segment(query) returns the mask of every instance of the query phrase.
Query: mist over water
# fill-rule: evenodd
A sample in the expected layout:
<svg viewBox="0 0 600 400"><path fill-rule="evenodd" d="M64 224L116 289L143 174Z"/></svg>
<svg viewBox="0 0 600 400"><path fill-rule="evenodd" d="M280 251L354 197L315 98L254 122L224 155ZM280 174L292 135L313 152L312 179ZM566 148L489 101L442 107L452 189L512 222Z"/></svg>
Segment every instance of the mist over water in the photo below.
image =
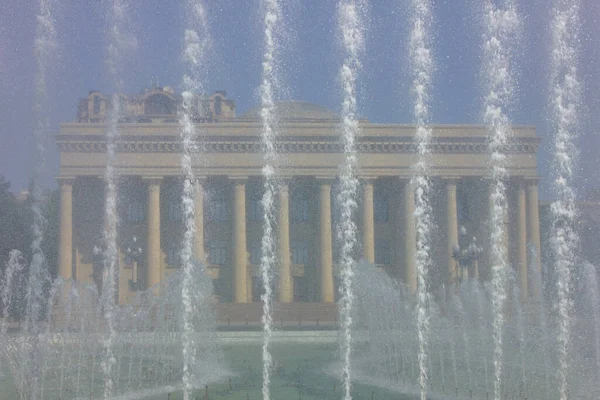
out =
<svg viewBox="0 0 600 400"><path fill-rule="evenodd" d="M551 27L551 39L550 106L551 122L554 133L554 174L553 187L556 199L551 205L551 240L557 286L556 305L559 313L558 344L559 368L558 373L560 400L566 400L569 396L568 376L569 372L569 353L571 344L572 314L572 276L577 260L577 250L579 239L576 227L576 194L573 186L575 163L577 152L575 144L579 127L580 95L581 87L578 77L577 49L579 22L579 1L568 1L556 0L553 5Z"/></svg>
<svg viewBox="0 0 600 400"><path fill-rule="evenodd" d="M276 241L275 234L276 220L275 197L280 187L275 164L277 156L275 144L278 134L275 100L277 85L277 56L278 48L277 35L281 18L280 3L276 0L266 0L261 3L264 13L262 18L264 31L263 42L262 77L260 88L260 96L261 104L260 115L262 127L261 136L263 159L262 177L263 181L263 194L261 203L263 213L260 270L264 291L261 296L263 307L263 313L262 317L263 331L262 359L263 363L262 378L262 395L264 400L270 400L271 372L273 363L271 354L272 318L273 287L275 273L274 269L277 263ZM287 291L290 277L286 275L279 275L281 292ZM289 256L285 254L280 254L281 258Z"/></svg>
<svg viewBox="0 0 600 400"><path fill-rule="evenodd" d="M432 131L428 124L430 116L429 105L434 61L431 46L431 27L432 19L430 2L426 0L413 0L412 5L412 10L409 59L413 78L411 90L413 98L413 115L417 126L415 136L418 154L418 160L413 168L410 185L415 188L415 210L417 238L416 260L417 280L417 315L419 350L419 372L421 400L425 400L427 396L428 374L428 362L429 318L431 297L428 290L429 272L432 266L431 253L431 229L432 219L429 158Z"/></svg>
<svg viewBox="0 0 600 400"><path fill-rule="evenodd" d="M503 356L503 332L505 320L504 310L507 293L508 256L507 251L508 242L506 226L508 216L507 201L507 146L511 131L509 118L506 109L512 97L513 83L511 74L513 50L511 42L520 24L515 4L509 0L502 2L502 6L496 6L489 0L484 5L483 63L481 67L485 84L484 119L490 132L489 147L491 176L490 199L490 232L492 283L492 303L494 350L493 362L494 366L494 400L500 400L502 387Z"/></svg>
<svg viewBox="0 0 600 400"><path fill-rule="evenodd" d="M194 109L199 110L201 102L197 96L204 96L204 79L207 61L207 52L211 42L206 12L203 3L198 0L188 0L183 7L188 18L183 40L183 58L187 71L183 76L182 91L182 108L180 115L182 154L180 163L183 177L182 204L184 227L180 260L183 271L182 290L182 344L183 364L182 379L184 400L190 400L194 388L199 386L194 378L194 366L204 360L198 360L199 346L197 333L201 328L196 322L196 316L201 314L200 306L204 298L211 296L203 287L196 285L199 276L206 274L204 266L206 259L197 259L198 254L194 254L196 236L204 237L202 232L197 232L196 219L196 213L203 213L203 208L196 209L196 196L203 195L193 169L194 158L202 158L198 143L199 137L196 126L193 120ZM198 246L204 246L204 243L199 243Z"/></svg>
<svg viewBox="0 0 600 400"><path fill-rule="evenodd" d="M358 164L356 146L356 140L360 133L357 111L357 101L356 92L358 75L361 69L361 58L365 43L364 33L365 27L364 15L366 6L361 0L341 0L338 4L338 28L341 34L344 58L340 71L343 98L342 103L340 132L344 148L344 163L341 167L340 175L340 188L336 200L336 205L340 211L340 218L337 228L337 239L340 245L340 253L339 257L341 268L340 274L341 282L340 292L341 352L343 366L342 379L345 400L351 400L352 307L354 299L352 288L355 264L355 253L357 249L357 229L356 222L357 198L359 182L357 175Z"/></svg>

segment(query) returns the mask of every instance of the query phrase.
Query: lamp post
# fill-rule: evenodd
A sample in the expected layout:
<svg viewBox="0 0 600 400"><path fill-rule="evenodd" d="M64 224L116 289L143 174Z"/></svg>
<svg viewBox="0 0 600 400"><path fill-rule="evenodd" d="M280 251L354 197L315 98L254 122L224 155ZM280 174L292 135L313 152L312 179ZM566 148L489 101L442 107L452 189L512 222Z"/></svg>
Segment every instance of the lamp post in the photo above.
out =
<svg viewBox="0 0 600 400"><path fill-rule="evenodd" d="M128 258L132 264L132 279L128 280L130 290L135 291L140 290L140 283L138 279L138 265L143 255L143 251L139 244L136 236L133 236L131 244L127 247L126 252Z"/></svg>
<svg viewBox="0 0 600 400"><path fill-rule="evenodd" d="M456 261L458 272L457 277L459 284L468 277L469 280L478 279L478 261L482 253L482 248L478 247L476 243L476 237L473 237L471 243L467 243L467 229L462 225L460 232L459 244L454 247L452 257Z"/></svg>

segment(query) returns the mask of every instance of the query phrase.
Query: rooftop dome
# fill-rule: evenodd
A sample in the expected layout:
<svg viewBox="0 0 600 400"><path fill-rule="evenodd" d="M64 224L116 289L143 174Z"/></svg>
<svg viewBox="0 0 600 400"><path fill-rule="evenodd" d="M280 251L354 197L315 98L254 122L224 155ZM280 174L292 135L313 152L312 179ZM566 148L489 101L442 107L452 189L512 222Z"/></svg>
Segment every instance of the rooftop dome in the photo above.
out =
<svg viewBox="0 0 600 400"><path fill-rule="evenodd" d="M323 120L330 121L339 119L339 115L332 111L322 106L304 101L282 101L276 103L276 111L280 119L288 121L299 120ZM260 119L260 107L254 107L239 117L243 119Z"/></svg>

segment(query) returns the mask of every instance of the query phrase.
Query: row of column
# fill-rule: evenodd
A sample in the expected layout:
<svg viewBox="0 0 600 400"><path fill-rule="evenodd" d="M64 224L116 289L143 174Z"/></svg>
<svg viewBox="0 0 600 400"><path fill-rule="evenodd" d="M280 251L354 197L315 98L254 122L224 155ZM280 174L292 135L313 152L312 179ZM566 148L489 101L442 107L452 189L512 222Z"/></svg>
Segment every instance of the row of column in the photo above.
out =
<svg viewBox="0 0 600 400"><path fill-rule="evenodd" d="M521 293L528 293L527 271L527 244L531 243L536 253L533 260L540 269L540 240L537 179L519 183L517 190L517 266ZM246 234L246 179L233 179L234 214L233 229L234 258L233 277L234 301L241 303L251 301L248 282L248 268ZM331 178L317 178L319 183L320 290L321 302L334 302L333 256L332 251ZM147 283L149 287L161 281L160 209L160 178L145 178L147 185L148 206L147 211L147 244L146 257ZM289 221L289 188L285 183L280 186L278 224L279 254L287 255L280 259L279 302L293 302L293 283L291 269ZM72 278L72 250L73 246L72 209L72 192L73 178L60 178L60 229L59 274L64 278ZM403 278L410 289L416 290L417 281L415 268L416 238L414 200L414 189L408 180L404 180L403 228L404 232L404 269ZM458 179L446 179L445 184L446 192L447 279L449 283L457 281L457 266L452 253L458 242L457 191ZM364 180L363 203L363 248L365 260L371 263L375 262L374 205L374 179ZM206 261L203 232L204 223L203 212L195 212L196 230L195 255L199 260ZM198 181L195 202L195 210L203 210L203 182Z"/></svg>

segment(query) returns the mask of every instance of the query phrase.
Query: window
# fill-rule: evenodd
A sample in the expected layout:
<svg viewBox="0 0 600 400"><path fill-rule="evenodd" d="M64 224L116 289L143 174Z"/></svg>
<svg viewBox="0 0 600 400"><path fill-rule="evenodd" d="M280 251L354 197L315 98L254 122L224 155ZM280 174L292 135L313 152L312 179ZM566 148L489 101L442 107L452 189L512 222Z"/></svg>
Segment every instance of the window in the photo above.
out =
<svg viewBox="0 0 600 400"><path fill-rule="evenodd" d="M209 257L209 261L211 265L223 265L227 264L228 247L226 241L211 241L208 247Z"/></svg>
<svg viewBox="0 0 600 400"><path fill-rule="evenodd" d="M176 114L176 103L168 96L164 94L154 94L148 97L145 103L145 115L172 115Z"/></svg>
<svg viewBox="0 0 600 400"><path fill-rule="evenodd" d="M180 256L179 247L175 245L170 245L168 248L167 260L167 264L172 267L178 267L180 263Z"/></svg>
<svg viewBox="0 0 600 400"><path fill-rule="evenodd" d="M132 201L127 204L127 209L126 218L127 222L132 223L140 223L144 222L145 218L144 205L139 201Z"/></svg>
<svg viewBox="0 0 600 400"><path fill-rule="evenodd" d="M92 113L93 115L97 115L100 114L100 101L101 101L99 96L94 96L93 99L93 109Z"/></svg>
<svg viewBox="0 0 600 400"><path fill-rule="evenodd" d="M167 213L168 215L168 221L171 222L181 222L183 218L182 205L180 199L178 199L172 198L174 199L169 199L167 207L168 207Z"/></svg>
<svg viewBox="0 0 600 400"><path fill-rule="evenodd" d="M293 196L291 203L291 218L293 222L307 222L309 218L309 206L307 197Z"/></svg>
<svg viewBox="0 0 600 400"><path fill-rule="evenodd" d="M375 222L385 223L389 221L389 204L387 196L383 194L375 195L374 198L374 216Z"/></svg>
<svg viewBox="0 0 600 400"><path fill-rule="evenodd" d="M222 113L222 99L220 96L216 96L214 99L214 104L215 116L220 116Z"/></svg>
<svg viewBox="0 0 600 400"><path fill-rule="evenodd" d="M383 265L387 265L391 264L391 257L389 241L385 240L377 240L375 247L375 264Z"/></svg>
<svg viewBox="0 0 600 400"><path fill-rule="evenodd" d="M309 265L309 249L307 244L303 242L293 242L291 246L292 258L292 263L295 265Z"/></svg>
<svg viewBox="0 0 600 400"><path fill-rule="evenodd" d="M262 252L261 243L257 242L251 245L249 250L250 254L250 264L255 265L260 265L261 263Z"/></svg>
<svg viewBox="0 0 600 400"><path fill-rule="evenodd" d="M225 196L221 193L215 193L211 195L207 204L207 210L206 217L207 221L215 222L218 221L228 221L228 213L227 204L225 200Z"/></svg>
<svg viewBox="0 0 600 400"><path fill-rule="evenodd" d="M250 197L249 206L249 208L248 217L250 221L261 221L263 217L263 214L262 199L257 195Z"/></svg>

